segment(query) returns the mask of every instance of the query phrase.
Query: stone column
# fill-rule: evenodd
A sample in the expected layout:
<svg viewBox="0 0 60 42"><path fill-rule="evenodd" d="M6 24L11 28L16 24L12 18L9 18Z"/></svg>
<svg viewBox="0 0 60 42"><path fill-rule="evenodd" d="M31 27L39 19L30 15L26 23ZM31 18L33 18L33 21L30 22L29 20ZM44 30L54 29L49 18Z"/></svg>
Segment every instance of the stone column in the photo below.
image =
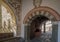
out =
<svg viewBox="0 0 60 42"><path fill-rule="evenodd" d="M17 36L20 36L21 34L21 17L22 15L21 10L17 10L21 8L17 8L16 12L17 18L16 17L17 23Z"/></svg>
<svg viewBox="0 0 60 42"><path fill-rule="evenodd" d="M46 33L46 26L45 28L46 24L46 21L44 24L44 33Z"/></svg>
<svg viewBox="0 0 60 42"><path fill-rule="evenodd" d="M58 42L60 42L60 21L58 21Z"/></svg>
<svg viewBox="0 0 60 42"><path fill-rule="evenodd" d="M24 33L25 32L24 36L25 40L25 42L30 42L30 25L29 24L25 24L25 26L24 31L25 29Z"/></svg>
<svg viewBox="0 0 60 42"><path fill-rule="evenodd" d="M52 42L57 42L58 38L58 21L53 21L52 24Z"/></svg>

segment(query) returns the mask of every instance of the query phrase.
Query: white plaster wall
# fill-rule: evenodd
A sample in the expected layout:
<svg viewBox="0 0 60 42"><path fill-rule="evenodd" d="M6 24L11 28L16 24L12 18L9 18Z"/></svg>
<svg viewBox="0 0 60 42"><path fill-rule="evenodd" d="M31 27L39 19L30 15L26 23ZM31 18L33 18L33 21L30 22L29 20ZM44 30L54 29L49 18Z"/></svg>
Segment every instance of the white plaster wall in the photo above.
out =
<svg viewBox="0 0 60 42"><path fill-rule="evenodd" d="M29 11L34 8L33 4L33 0L22 0L22 14L21 27L21 37L24 37L24 26L23 22L24 18ZM43 0L41 6L47 6L52 8L58 12L60 15L60 0Z"/></svg>
<svg viewBox="0 0 60 42"><path fill-rule="evenodd" d="M60 0L43 0L41 6L47 6L53 8L55 10L59 13L60 13Z"/></svg>
<svg viewBox="0 0 60 42"><path fill-rule="evenodd" d="M25 38L24 37L24 26L23 21L26 14L33 8L33 3L32 5L33 1L31 0L22 0L22 18L21 25L22 23L21 30L21 37Z"/></svg>

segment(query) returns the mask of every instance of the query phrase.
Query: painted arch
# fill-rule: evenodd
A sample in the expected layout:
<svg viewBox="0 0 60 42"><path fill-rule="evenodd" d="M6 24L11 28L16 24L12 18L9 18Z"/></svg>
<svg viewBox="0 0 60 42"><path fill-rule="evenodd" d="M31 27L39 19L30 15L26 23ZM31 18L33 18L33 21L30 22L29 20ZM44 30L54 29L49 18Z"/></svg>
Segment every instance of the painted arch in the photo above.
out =
<svg viewBox="0 0 60 42"><path fill-rule="evenodd" d="M47 17L51 20L53 20L55 17L55 20L60 21L60 14L53 9L49 7L43 6L39 6L41 7L37 7L29 11L25 17L23 21L24 24L29 22L32 18L32 17L37 15L42 15ZM36 14L35 15L35 13L36 13ZM41 14L41 13L42 13L43 14Z"/></svg>

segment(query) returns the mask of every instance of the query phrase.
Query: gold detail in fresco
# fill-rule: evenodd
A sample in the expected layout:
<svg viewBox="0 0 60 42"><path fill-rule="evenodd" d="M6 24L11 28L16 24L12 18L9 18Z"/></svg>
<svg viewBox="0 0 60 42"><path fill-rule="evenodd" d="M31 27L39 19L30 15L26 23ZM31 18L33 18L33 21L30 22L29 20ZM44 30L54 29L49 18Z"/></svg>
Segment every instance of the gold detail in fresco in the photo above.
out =
<svg viewBox="0 0 60 42"><path fill-rule="evenodd" d="M0 29L0 33L12 33L12 32L16 34L16 27L17 29L16 24L15 17L12 15L10 14L12 14L10 10L11 9L8 9L7 5L5 8L5 4L0 4L0 15L1 17L0 24L1 22L0 27L1 25ZM7 8L6 9L6 7L7 7Z"/></svg>
<svg viewBox="0 0 60 42"><path fill-rule="evenodd" d="M4 2L6 2L9 6L10 7L13 9L14 13L14 14L16 17L17 31L16 30L18 36L19 34L20 36L21 24L21 17L22 13L21 15L22 9L22 5L21 1L23 0L4 0Z"/></svg>

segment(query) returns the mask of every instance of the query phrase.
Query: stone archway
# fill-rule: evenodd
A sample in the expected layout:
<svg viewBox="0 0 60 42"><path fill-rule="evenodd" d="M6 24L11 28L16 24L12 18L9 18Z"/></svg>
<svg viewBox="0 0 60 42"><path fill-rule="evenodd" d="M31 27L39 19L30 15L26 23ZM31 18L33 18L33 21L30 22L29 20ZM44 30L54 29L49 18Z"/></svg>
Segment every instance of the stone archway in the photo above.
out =
<svg viewBox="0 0 60 42"><path fill-rule="evenodd" d="M44 6L40 6L40 7L35 8L28 12L24 19L23 23L25 24L25 23L31 19L32 19L33 16L38 15L42 15L46 16L52 19L53 17L54 18L59 21L60 20L60 16L58 12L57 12L53 9L49 7ZM43 14L39 14L39 12L41 13ZM38 14L35 14L36 13ZM45 13L45 14L44 15L44 13ZM50 14L50 17L49 16ZM52 18L51 18L51 17L52 17Z"/></svg>
<svg viewBox="0 0 60 42"><path fill-rule="evenodd" d="M43 6L39 6L41 7L37 7L28 12L26 16L25 17L23 22L25 27L24 26L25 30L25 39L28 40L29 40L29 31L30 25L32 21L33 20L37 17L41 15L47 17L49 20L54 21L60 21L60 16L58 12L57 12L53 9L49 7ZM55 38L54 40L56 40ZM57 27L57 24L56 25ZM54 28L54 25L53 26ZM57 32L56 33L57 35ZM27 35L27 33L28 33L28 34ZM55 36L56 36L56 35L55 34Z"/></svg>

